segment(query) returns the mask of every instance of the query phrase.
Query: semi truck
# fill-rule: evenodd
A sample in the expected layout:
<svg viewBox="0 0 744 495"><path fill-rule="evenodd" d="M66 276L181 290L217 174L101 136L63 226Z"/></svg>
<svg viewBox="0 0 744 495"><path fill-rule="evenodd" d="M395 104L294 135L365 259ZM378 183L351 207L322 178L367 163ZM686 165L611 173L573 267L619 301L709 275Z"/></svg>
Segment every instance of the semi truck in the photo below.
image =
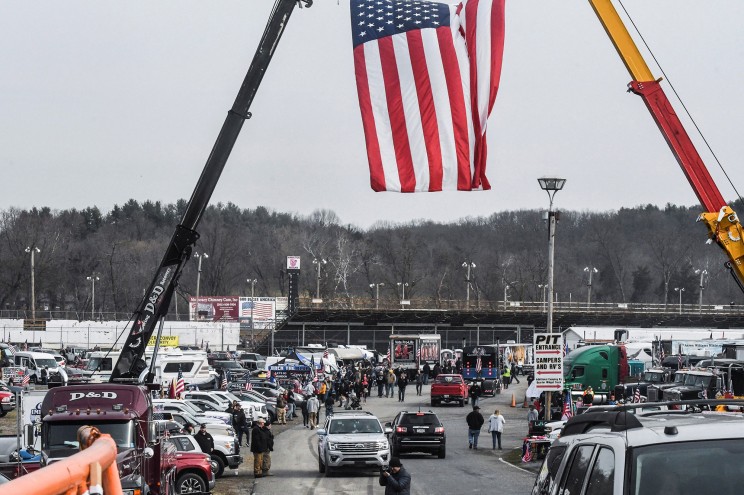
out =
<svg viewBox="0 0 744 495"><path fill-rule="evenodd" d="M590 386L594 392L594 400L600 402L606 399L610 392L615 390L616 386L627 382L632 377L636 377L631 381L637 381L643 372L644 366L643 362L629 359L624 345L590 345L575 349L563 358L565 388L571 391L572 395L580 395Z"/></svg>

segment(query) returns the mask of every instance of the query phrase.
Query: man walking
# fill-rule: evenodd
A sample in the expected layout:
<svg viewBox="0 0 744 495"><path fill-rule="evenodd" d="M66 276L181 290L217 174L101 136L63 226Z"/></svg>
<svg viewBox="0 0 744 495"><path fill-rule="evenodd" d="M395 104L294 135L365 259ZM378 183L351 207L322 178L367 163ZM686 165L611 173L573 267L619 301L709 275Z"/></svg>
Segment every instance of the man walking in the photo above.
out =
<svg viewBox="0 0 744 495"><path fill-rule="evenodd" d="M199 445L203 453L209 454L210 456L214 449L214 441L212 436L207 432L206 428L206 424L202 423L200 426L199 432L193 437Z"/></svg>
<svg viewBox="0 0 744 495"><path fill-rule="evenodd" d="M307 409L309 416L309 421L310 429L315 429L317 424L318 416L317 417L320 406L320 403L316 395L312 395L307 401Z"/></svg>
<svg viewBox="0 0 744 495"><path fill-rule="evenodd" d="M264 428L265 420L262 418L258 418L252 429L250 447L254 457L254 476L260 479L263 475L263 457L265 452L268 451L268 437L264 432Z"/></svg>
<svg viewBox="0 0 744 495"><path fill-rule="evenodd" d="M379 480L380 486L385 486L385 495L410 495L411 477L409 473L404 469L399 458L395 457L392 457L389 464L389 470L382 470Z"/></svg>
<svg viewBox="0 0 744 495"><path fill-rule="evenodd" d="M473 406L473 411L468 414L466 418L466 421L468 425L469 448L477 450L479 433L484 423L484 419L480 412L480 407L476 405L477 406Z"/></svg>
<svg viewBox="0 0 744 495"><path fill-rule="evenodd" d="M271 430L271 423L265 423L263 427L263 433L266 439L267 443L266 449L262 457L262 476L266 477L274 475L270 473L271 463L271 452L273 451L274 443L274 436Z"/></svg>

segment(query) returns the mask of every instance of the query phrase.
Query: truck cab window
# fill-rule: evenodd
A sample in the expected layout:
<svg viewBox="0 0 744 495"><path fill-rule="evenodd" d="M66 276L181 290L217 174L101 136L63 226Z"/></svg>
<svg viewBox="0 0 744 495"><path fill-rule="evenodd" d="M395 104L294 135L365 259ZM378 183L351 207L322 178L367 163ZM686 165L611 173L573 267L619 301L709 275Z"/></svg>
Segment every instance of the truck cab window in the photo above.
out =
<svg viewBox="0 0 744 495"><path fill-rule="evenodd" d="M573 495L581 493L589 467L589 463L594 449L594 445L583 445L574 450L573 458L570 461L568 472L564 477L559 494L564 495Z"/></svg>
<svg viewBox="0 0 744 495"><path fill-rule="evenodd" d="M608 493L612 493L614 481L615 461L614 452L608 448L602 448L599 452L592 469L585 495L600 495Z"/></svg>

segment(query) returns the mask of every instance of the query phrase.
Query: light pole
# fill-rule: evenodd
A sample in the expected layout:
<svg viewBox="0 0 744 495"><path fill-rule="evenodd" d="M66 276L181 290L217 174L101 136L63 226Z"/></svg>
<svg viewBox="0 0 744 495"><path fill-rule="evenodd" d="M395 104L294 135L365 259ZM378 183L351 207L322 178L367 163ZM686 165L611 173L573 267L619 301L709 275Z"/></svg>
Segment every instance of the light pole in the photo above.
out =
<svg viewBox="0 0 744 495"><path fill-rule="evenodd" d="M475 262L470 261L470 262L467 261L462 263L462 267L467 268L466 285L466 308L470 307L469 306L470 290L471 282L470 277L471 271L471 267L473 270L476 266Z"/></svg>
<svg viewBox="0 0 744 495"><path fill-rule="evenodd" d="M385 284L383 283L374 283L369 285L370 288L375 288L376 290L375 305L375 310L379 309L379 287L381 286L385 286Z"/></svg>
<svg viewBox="0 0 744 495"><path fill-rule="evenodd" d="M402 294L401 301L401 305L405 304L404 301L406 301L405 296L405 287L409 286L409 283L405 282L406 283L398 282L397 285L398 286L402 288Z"/></svg>
<svg viewBox="0 0 744 495"><path fill-rule="evenodd" d="M682 295L685 290L685 288L681 288L677 287L674 290L677 292L679 292L679 314L682 314Z"/></svg>
<svg viewBox="0 0 744 495"><path fill-rule="evenodd" d="M254 309L255 303L254 294L255 284L257 283L257 279L247 279L247 281L251 286L251 315L250 313L251 323L250 327L251 337L250 341L251 343L251 348L253 347L254 333Z"/></svg>
<svg viewBox="0 0 744 495"><path fill-rule="evenodd" d="M209 257L207 253L201 253L195 252L193 257L198 258L197 282L196 287L195 310L195 321L199 319L199 307L200 285L200 277L202 270L202 260Z"/></svg>
<svg viewBox="0 0 744 495"><path fill-rule="evenodd" d="M548 306L547 323L546 328L548 334L553 333L553 303L554 281L554 260L555 240L556 212L553 211L553 202L556 193L564 187L566 180L558 178L539 178L538 181L541 188L546 191L549 197L548 225L549 229L548 279ZM549 389L546 393L546 411L545 420L552 420L551 406L552 402L551 392Z"/></svg>
<svg viewBox="0 0 744 495"><path fill-rule="evenodd" d="M320 291L321 269L322 265L326 264L328 260L315 258L313 260L313 264L317 265L317 269L316 292L316 301L312 301L319 303L323 301L320 298Z"/></svg>
<svg viewBox="0 0 744 495"><path fill-rule="evenodd" d="M40 253L40 249L35 246L31 247L26 247L25 252L31 254L31 303L32 319L36 320L35 319L35 253Z"/></svg>
<svg viewBox="0 0 744 495"><path fill-rule="evenodd" d="M95 318L95 282L99 280L100 280L98 276L96 276L94 272L91 276L86 277L92 284L91 296L92 298L92 319L94 322Z"/></svg>
<svg viewBox="0 0 744 495"><path fill-rule="evenodd" d="M697 269L693 272L700 275L700 281L699 286L700 290L699 297L699 312L702 313L703 296L704 284L704 278L708 273L706 269Z"/></svg>
<svg viewBox="0 0 744 495"><path fill-rule="evenodd" d="M538 284L538 288L542 289L542 301L543 311L545 311L546 302L547 302L546 296L546 292L548 288L548 284Z"/></svg>
<svg viewBox="0 0 744 495"><path fill-rule="evenodd" d="M591 309L591 301L592 281L593 275L594 273L598 273L598 269L594 267L585 267L584 272L589 272L588 285L587 305L587 309Z"/></svg>
<svg viewBox="0 0 744 495"><path fill-rule="evenodd" d="M509 283L505 284L504 291L504 309L506 310L508 299L508 290L513 287L513 285L517 283L517 281L514 281Z"/></svg>

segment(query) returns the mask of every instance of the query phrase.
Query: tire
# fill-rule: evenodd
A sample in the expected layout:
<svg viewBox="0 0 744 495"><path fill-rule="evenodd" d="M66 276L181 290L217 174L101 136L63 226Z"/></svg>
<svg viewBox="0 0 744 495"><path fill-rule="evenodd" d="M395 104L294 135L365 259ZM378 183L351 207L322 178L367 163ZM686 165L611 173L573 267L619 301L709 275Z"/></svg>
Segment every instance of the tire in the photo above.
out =
<svg viewBox="0 0 744 495"><path fill-rule="evenodd" d="M8 411L1 409L0 410L0 418L4 417L5 416L6 416Z"/></svg>
<svg viewBox="0 0 744 495"><path fill-rule="evenodd" d="M321 460L321 457L319 453L318 458L318 467L319 473L323 474L326 473L326 467Z"/></svg>
<svg viewBox="0 0 744 495"><path fill-rule="evenodd" d="M431 402L431 406L434 407L438 406L438 403L434 400L432 398Z"/></svg>
<svg viewBox="0 0 744 495"><path fill-rule="evenodd" d="M215 478L219 478L223 475L225 468L225 463L220 456L216 454L212 454L210 458L210 465L214 474Z"/></svg>
<svg viewBox="0 0 744 495"><path fill-rule="evenodd" d="M176 493L180 495L194 493L203 493L208 492L207 482L200 476L194 473L186 473L177 478L176 484Z"/></svg>
<svg viewBox="0 0 744 495"><path fill-rule="evenodd" d="M460 400L459 402L459 406L462 407L464 407L465 403L465 401L464 400Z"/></svg>
<svg viewBox="0 0 744 495"><path fill-rule="evenodd" d="M446 447L442 447L438 452L437 454L439 459L444 459L446 456Z"/></svg>

